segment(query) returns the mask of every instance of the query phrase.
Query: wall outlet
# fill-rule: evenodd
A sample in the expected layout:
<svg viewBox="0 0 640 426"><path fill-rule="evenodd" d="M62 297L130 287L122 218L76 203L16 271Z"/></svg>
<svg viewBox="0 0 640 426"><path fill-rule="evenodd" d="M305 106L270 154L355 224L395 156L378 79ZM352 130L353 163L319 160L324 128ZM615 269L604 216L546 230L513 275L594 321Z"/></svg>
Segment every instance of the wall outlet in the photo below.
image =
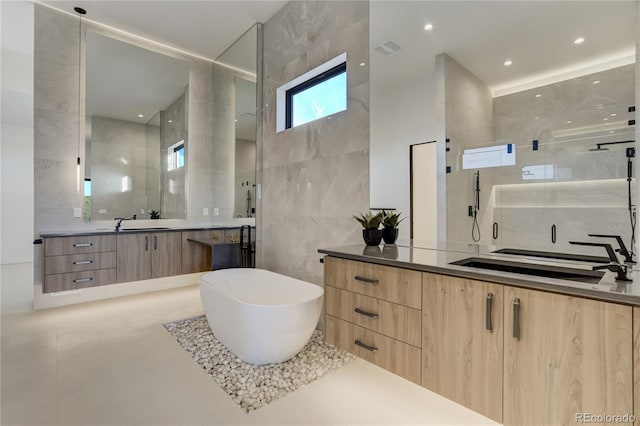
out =
<svg viewBox="0 0 640 426"><path fill-rule="evenodd" d="M219 208L214 208L214 216L219 216L220 212L219 214Z"/></svg>
<svg viewBox="0 0 640 426"><path fill-rule="evenodd" d="M80 208L74 208L74 218L81 218L82 216L82 209Z"/></svg>
<svg viewBox="0 0 640 426"><path fill-rule="evenodd" d="M141 209L141 214L144 214L145 213L145 209Z"/></svg>
<svg viewBox="0 0 640 426"><path fill-rule="evenodd" d="M203 208L203 216L209 216L209 209L207 208Z"/></svg>

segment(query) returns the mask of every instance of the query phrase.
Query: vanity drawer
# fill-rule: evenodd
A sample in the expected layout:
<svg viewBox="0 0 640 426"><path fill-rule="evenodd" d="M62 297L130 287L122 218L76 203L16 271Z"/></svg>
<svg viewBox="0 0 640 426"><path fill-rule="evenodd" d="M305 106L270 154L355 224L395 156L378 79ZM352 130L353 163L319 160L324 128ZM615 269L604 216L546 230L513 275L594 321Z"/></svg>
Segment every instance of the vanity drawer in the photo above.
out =
<svg viewBox="0 0 640 426"><path fill-rule="evenodd" d="M229 229L225 230L225 242L228 243L238 243L240 240L240 230L241 229L238 228L234 229Z"/></svg>
<svg viewBox="0 0 640 426"><path fill-rule="evenodd" d="M339 288L372 297L407 306L416 309L421 309L421 289L422 277L421 272L393 267L330 257L325 257L325 274L326 284Z"/></svg>
<svg viewBox="0 0 640 426"><path fill-rule="evenodd" d="M327 285L325 289L326 305L326 313L360 326L417 347L422 347L421 330L422 312L419 310L335 288Z"/></svg>
<svg viewBox="0 0 640 426"><path fill-rule="evenodd" d="M328 342L344 349L368 361L417 384L421 383L421 350L418 348L337 318L327 315L325 337Z"/></svg>
<svg viewBox="0 0 640 426"><path fill-rule="evenodd" d="M83 236L61 237L46 238L44 241L44 251L46 256L77 254L116 251L116 235L100 235L98 236Z"/></svg>
<svg viewBox="0 0 640 426"><path fill-rule="evenodd" d="M63 273L85 271L99 269L107 269L116 267L116 252L103 252L101 253L95 253L72 255L50 256L45 257L45 274L59 274Z"/></svg>
<svg viewBox="0 0 640 426"><path fill-rule="evenodd" d="M48 293L78 289L113 284L116 282L116 267L110 269L106 269L78 272L59 274L45 275L44 286L44 293Z"/></svg>

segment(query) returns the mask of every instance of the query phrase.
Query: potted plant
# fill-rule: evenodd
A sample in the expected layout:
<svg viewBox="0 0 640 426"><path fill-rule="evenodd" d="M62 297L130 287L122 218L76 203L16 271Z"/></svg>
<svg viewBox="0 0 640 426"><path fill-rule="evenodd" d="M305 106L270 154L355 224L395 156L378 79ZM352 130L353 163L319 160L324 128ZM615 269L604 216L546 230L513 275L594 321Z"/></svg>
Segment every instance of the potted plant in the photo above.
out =
<svg viewBox="0 0 640 426"><path fill-rule="evenodd" d="M150 210L150 219L160 219L160 211L158 210L159 211L154 210Z"/></svg>
<svg viewBox="0 0 640 426"><path fill-rule="evenodd" d="M363 229L362 234L363 234L363 238L366 244L371 246L375 246L379 245L382 238L383 231L379 229L379 227L382 221L383 217L382 213L375 214L375 215L370 212L366 213L359 216L352 216L362 225Z"/></svg>
<svg viewBox="0 0 640 426"><path fill-rule="evenodd" d="M405 218L400 219L401 213L394 213L390 211L382 211L383 237L385 244L394 244L398 237L399 230L398 227L399 223Z"/></svg>

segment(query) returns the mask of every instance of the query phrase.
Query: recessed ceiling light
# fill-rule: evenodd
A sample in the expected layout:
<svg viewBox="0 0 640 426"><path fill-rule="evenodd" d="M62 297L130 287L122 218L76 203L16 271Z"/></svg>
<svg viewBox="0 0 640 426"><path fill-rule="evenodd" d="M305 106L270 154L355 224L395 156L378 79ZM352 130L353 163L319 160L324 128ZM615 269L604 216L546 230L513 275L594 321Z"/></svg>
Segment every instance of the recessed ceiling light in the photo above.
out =
<svg viewBox="0 0 640 426"><path fill-rule="evenodd" d="M592 84L599 84L600 82L600 80L595 80L595 82L594 80Z"/></svg>
<svg viewBox="0 0 640 426"><path fill-rule="evenodd" d="M617 116L617 114L615 113L611 113L610 116L613 117Z"/></svg>
<svg viewBox="0 0 640 426"><path fill-rule="evenodd" d="M172 120L168 120L169 123L173 123L173 121Z"/></svg>
<svg viewBox="0 0 640 426"><path fill-rule="evenodd" d="M597 104L596 107L597 109L601 109L603 108L603 104Z"/></svg>
<svg viewBox="0 0 640 426"><path fill-rule="evenodd" d="M238 120L236 119L233 121L238 122Z"/></svg>
<svg viewBox="0 0 640 426"><path fill-rule="evenodd" d="M144 117L143 114L138 114L139 119L140 118L143 118Z"/></svg>
<svg viewBox="0 0 640 426"><path fill-rule="evenodd" d="M366 63L365 62L361 62L359 65L362 67L366 65Z"/></svg>
<svg viewBox="0 0 640 426"><path fill-rule="evenodd" d="M327 117L328 121L329 120L333 118L330 116Z"/></svg>
<svg viewBox="0 0 640 426"><path fill-rule="evenodd" d="M580 37L574 40L574 44L578 45L582 44L585 40L584 38Z"/></svg>
<svg viewBox="0 0 640 426"><path fill-rule="evenodd" d="M572 124L572 121L570 120L565 123L569 124Z"/></svg>
<svg viewBox="0 0 640 426"><path fill-rule="evenodd" d="M537 120L540 118L537 116L535 116L534 119Z"/></svg>
<svg viewBox="0 0 640 426"><path fill-rule="evenodd" d="M606 118L603 118L603 121L607 121L610 119Z"/></svg>
<svg viewBox="0 0 640 426"><path fill-rule="evenodd" d="M538 98L542 97L542 95L540 94L536 94L535 97Z"/></svg>
<svg viewBox="0 0 640 426"><path fill-rule="evenodd" d="M512 61L511 60L507 60L504 62L504 66L508 66L512 65Z"/></svg>
<svg viewBox="0 0 640 426"><path fill-rule="evenodd" d="M428 23L424 26L424 30L429 31L431 31L433 28L433 24L429 23Z"/></svg>

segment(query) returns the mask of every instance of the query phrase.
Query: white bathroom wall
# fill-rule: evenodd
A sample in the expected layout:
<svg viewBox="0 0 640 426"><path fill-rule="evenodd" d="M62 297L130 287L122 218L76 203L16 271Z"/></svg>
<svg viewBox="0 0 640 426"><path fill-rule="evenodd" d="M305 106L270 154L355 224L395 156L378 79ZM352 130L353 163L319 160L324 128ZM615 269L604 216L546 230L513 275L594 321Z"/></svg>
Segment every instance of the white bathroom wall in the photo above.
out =
<svg viewBox="0 0 640 426"><path fill-rule="evenodd" d="M0 5L1 34L0 38L1 48L0 58L2 69L0 86L1 112L0 116L1 126L0 144L1 174L0 232L1 236L0 261L1 313L31 310L33 296L33 266L34 250L32 245L34 236L34 175L33 154L34 150L33 111L33 82L34 48L33 38L34 20L34 6L32 2L24 1L7 2L3 1Z"/></svg>
<svg viewBox="0 0 640 426"><path fill-rule="evenodd" d="M431 77L403 82L395 87L379 88L372 83L371 95L370 178L370 198L371 208L393 208L402 213L402 217L408 217L400 225L399 239L410 237L410 145L436 140L435 99L435 82ZM372 74L376 72L376 68L372 67ZM435 204L437 200L430 200Z"/></svg>

